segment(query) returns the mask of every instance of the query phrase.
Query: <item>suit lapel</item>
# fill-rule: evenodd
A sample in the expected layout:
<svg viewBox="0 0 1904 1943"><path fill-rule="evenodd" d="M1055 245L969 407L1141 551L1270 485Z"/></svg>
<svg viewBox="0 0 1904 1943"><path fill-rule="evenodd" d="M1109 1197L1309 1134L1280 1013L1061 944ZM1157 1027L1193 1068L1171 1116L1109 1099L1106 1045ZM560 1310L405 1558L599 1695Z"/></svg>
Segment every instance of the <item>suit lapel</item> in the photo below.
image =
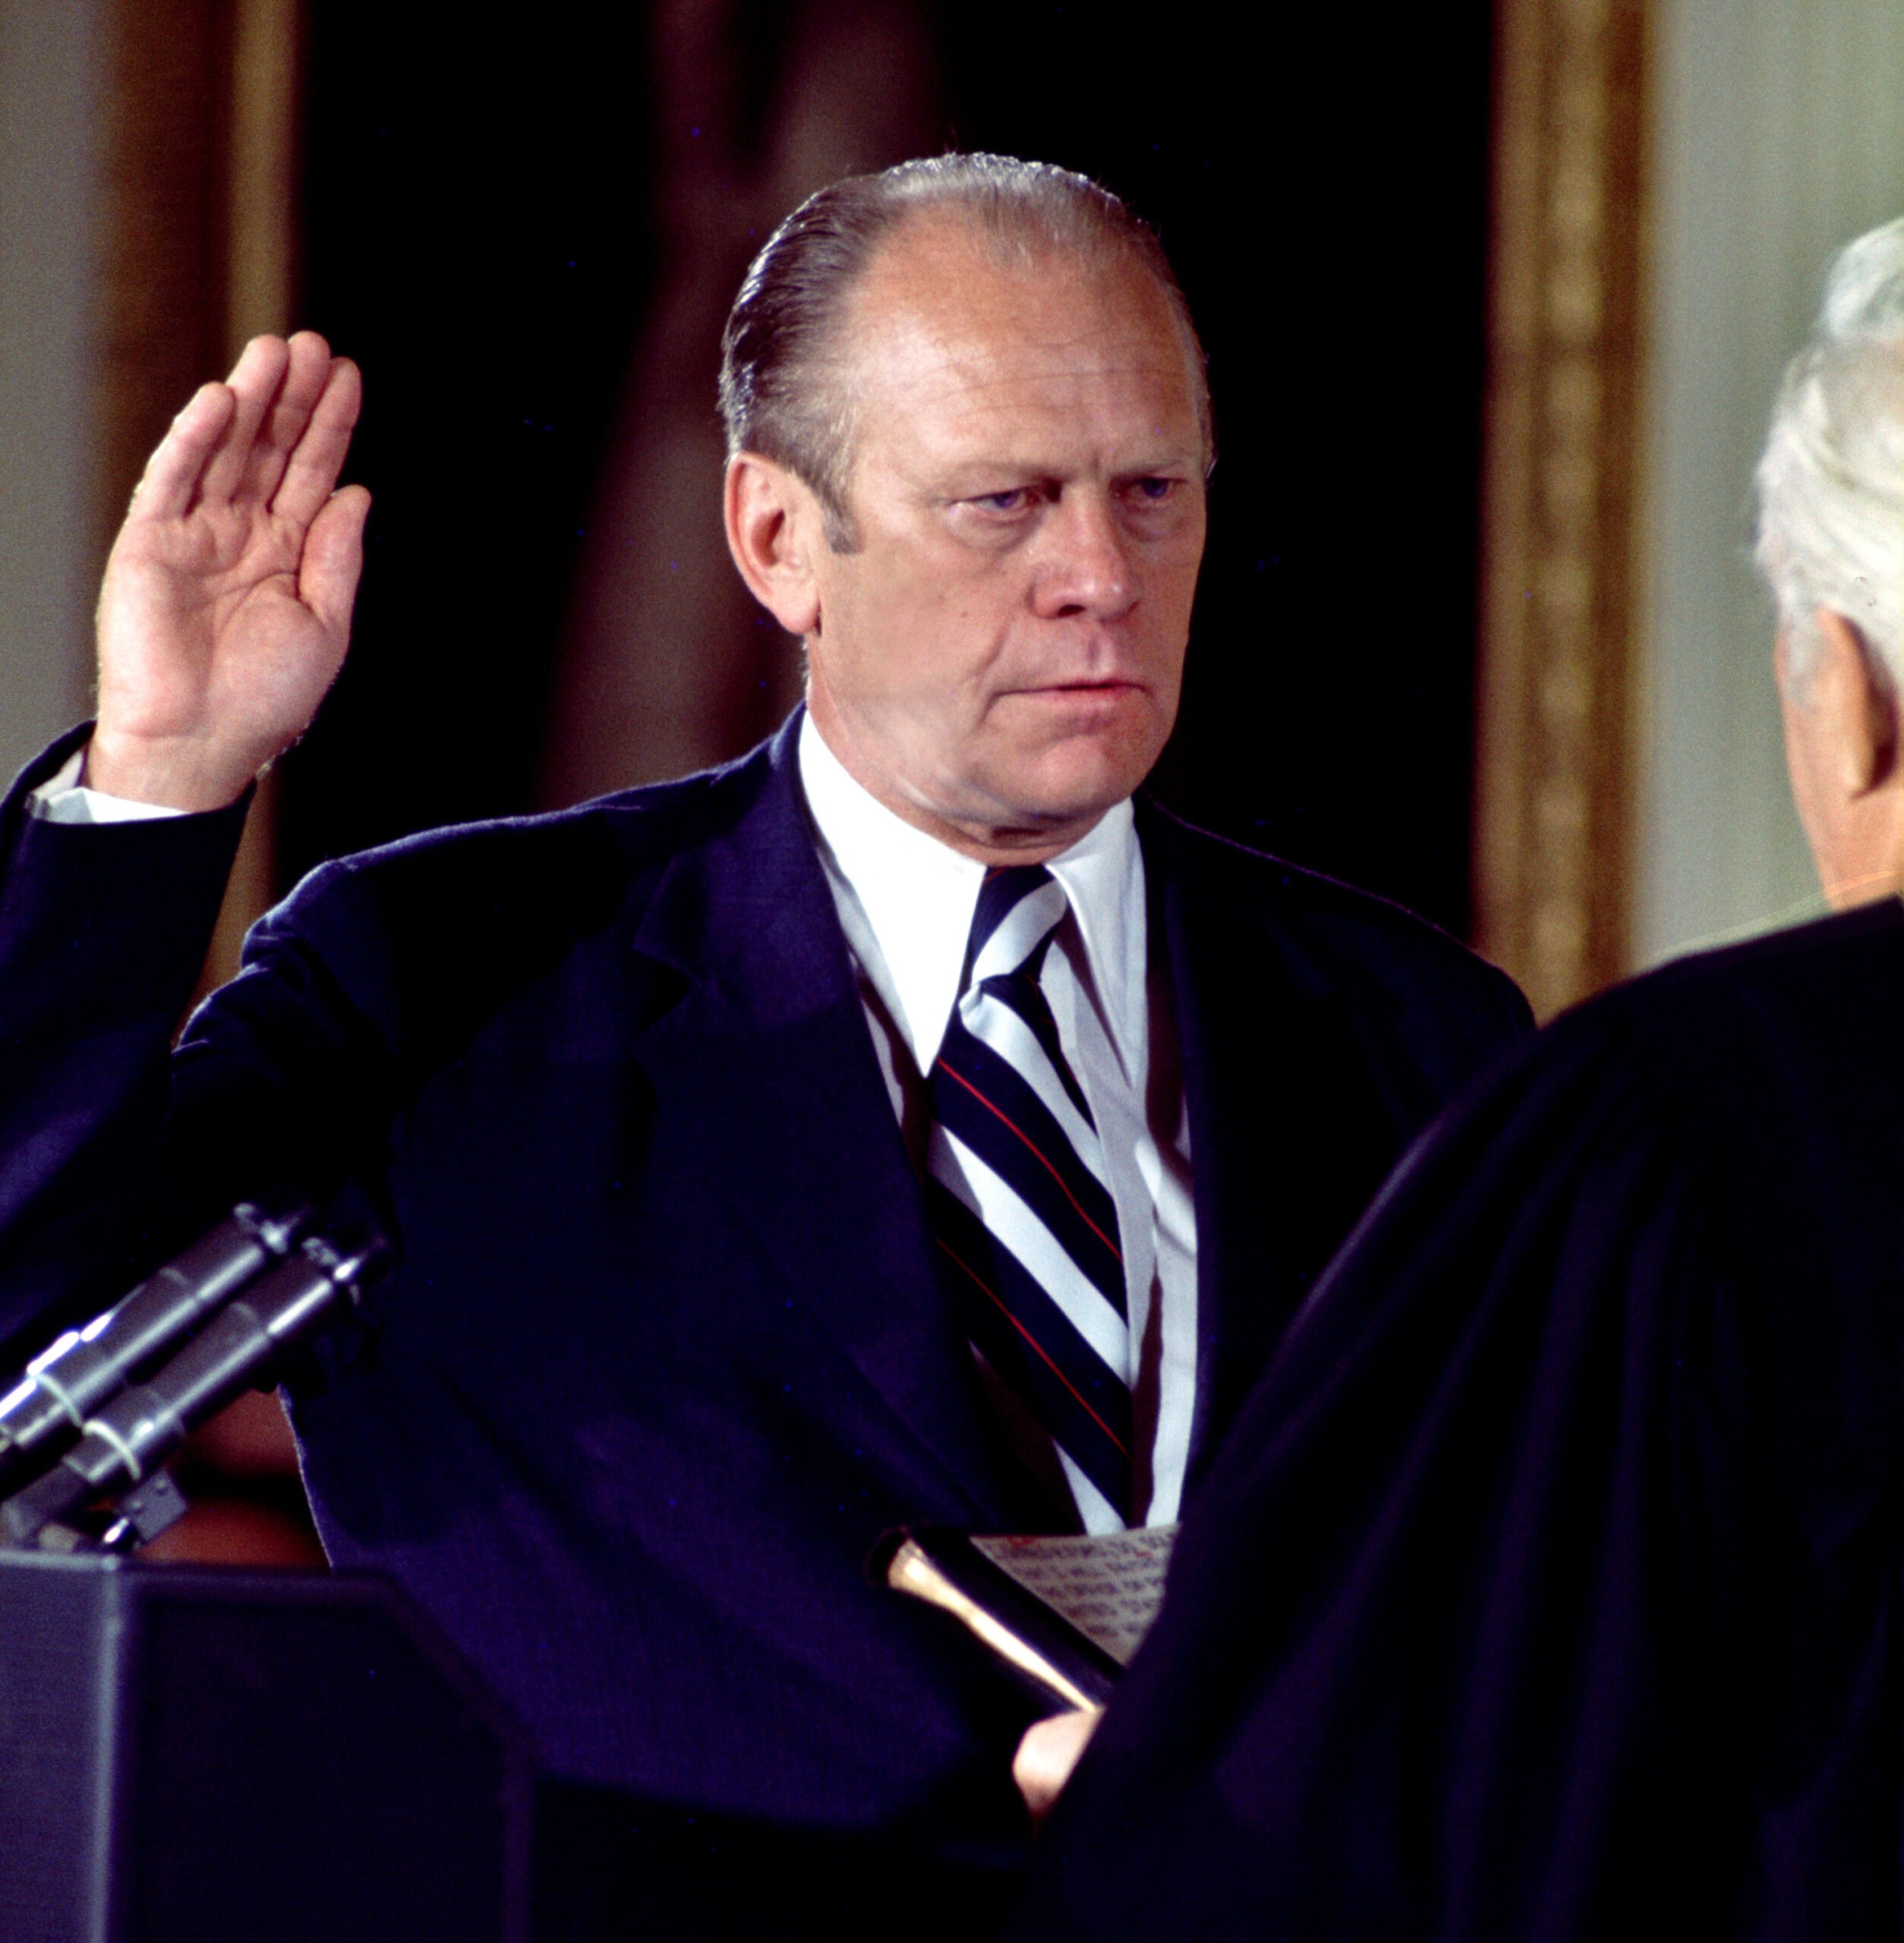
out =
<svg viewBox="0 0 1904 1943"><path fill-rule="evenodd" d="M1309 975L1262 896L1259 879L1274 864L1240 854L1232 870L1219 841L1188 830L1139 798L1152 919L1171 980L1189 1112L1197 1230L1199 1368L1188 1483L1197 1482L1312 1283L1392 1163L1398 1136L1338 991Z"/></svg>
<svg viewBox="0 0 1904 1943"><path fill-rule="evenodd" d="M1014 1495L986 1428L968 1351L954 1328L932 1270L918 1185L887 1095L836 913L796 792L796 715L771 747L765 786L733 826L675 858L642 920L635 948L682 972L689 991L643 1038L642 1055L690 1060L722 1120L733 1159L736 1202L782 1271L891 1409L932 1453L981 1527L1011 1529Z"/></svg>
<svg viewBox="0 0 1904 1943"><path fill-rule="evenodd" d="M935 1463L982 1529L1026 1529L1036 1515L1000 1444L932 1272L919 1193L881 1079L838 921L796 792L796 715L759 761L765 773L739 815L673 859L639 924L634 948L682 975L686 994L640 1034L641 1057L680 1064L714 1101L732 1159L736 1206L810 1309ZM1190 1115L1198 1239L1199 1371L1190 1480L1194 1484L1313 1280L1393 1162L1401 1138L1339 993L1314 972L1261 894L1267 861L1241 857L1233 869L1218 842L1188 830L1139 798L1154 945L1171 983Z"/></svg>

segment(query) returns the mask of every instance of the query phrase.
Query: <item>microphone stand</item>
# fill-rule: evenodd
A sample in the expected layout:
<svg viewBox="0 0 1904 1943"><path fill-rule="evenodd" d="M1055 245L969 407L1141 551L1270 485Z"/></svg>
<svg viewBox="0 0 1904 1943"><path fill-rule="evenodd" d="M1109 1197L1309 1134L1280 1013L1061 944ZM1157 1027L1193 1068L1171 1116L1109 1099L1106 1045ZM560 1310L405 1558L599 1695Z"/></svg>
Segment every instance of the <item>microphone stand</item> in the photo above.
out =
<svg viewBox="0 0 1904 1943"><path fill-rule="evenodd" d="M0 1399L0 1481L46 1467L82 1431L90 1414L128 1381L147 1373L178 1342L273 1263L285 1258L313 1220L310 1205L298 1201L274 1214L247 1201L237 1206L230 1216L109 1309L77 1330L68 1330L29 1365L20 1382Z"/></svg>
<svg viewBox="0 0 1904 1943"><path fill-rule="evenodd" d="M348 1249L313 1235L278 1264L226 1295L210 1321L167 1362L84 1419L78 1441L45 1474L0 1504L0 1545L61 1551L130 1548L153 1538L184 1513L184 1500L161 1466L193 1431L244 1391L272 1382L285 1353L359 1304L364 1288L388 1272L394 1257L387 1239L374 1232ZM71 1520L98 1501L117 1499L119 1516L96 1538Z"/></svg>

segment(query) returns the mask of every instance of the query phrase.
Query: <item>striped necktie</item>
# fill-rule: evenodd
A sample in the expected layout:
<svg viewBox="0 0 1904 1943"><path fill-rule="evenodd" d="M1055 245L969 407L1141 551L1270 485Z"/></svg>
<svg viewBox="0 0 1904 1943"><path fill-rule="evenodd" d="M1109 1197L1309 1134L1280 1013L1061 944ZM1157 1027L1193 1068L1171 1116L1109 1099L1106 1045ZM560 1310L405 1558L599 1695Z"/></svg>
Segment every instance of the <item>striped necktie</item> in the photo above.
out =
<svg viewBox="0 0 1904 1943"><path fill-rule="evenodd" d="M975 912L959 997L929 1079L935 1118L927 1154L928 1214L944 1280L972 1344L1120 1518L1128 1519L1131 1497L1131 1423L1127 1304L1118 1225L1098 1131L1084 1095L1061 1047L1055 1020L1038 981L1045 954L1068 906L1065 890L1042 865L995 869L984 880Z"/></svg>

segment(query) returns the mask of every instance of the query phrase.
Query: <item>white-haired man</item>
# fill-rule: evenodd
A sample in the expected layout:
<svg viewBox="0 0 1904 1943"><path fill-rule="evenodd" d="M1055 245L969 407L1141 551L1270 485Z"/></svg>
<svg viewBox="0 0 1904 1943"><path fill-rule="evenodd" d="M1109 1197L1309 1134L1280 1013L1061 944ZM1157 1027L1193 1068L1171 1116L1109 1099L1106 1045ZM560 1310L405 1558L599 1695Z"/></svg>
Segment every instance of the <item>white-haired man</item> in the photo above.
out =
<svg viewBox="0 0 1904 1943"><path fill-rule="evenodd" d="M1904 1309L1904 221L1861 238L1835 265L1816 334L1786 374L1759 472L1758 556L1778 612L1776 658L1794 793L1835 917L1663 969L1559 1021L1406 1163L1292 1330L1181 1537L1162 1615L1055 1809L1017 1935L1042 1939L1258 1934L1391 1943L1571 1943L1617 1937L1893 1938L1899 1927L1900 1321ZM1020 1781L1040 1807L1058 1792L1091 1723L1069 1715L1026 1737Z"/></svg>

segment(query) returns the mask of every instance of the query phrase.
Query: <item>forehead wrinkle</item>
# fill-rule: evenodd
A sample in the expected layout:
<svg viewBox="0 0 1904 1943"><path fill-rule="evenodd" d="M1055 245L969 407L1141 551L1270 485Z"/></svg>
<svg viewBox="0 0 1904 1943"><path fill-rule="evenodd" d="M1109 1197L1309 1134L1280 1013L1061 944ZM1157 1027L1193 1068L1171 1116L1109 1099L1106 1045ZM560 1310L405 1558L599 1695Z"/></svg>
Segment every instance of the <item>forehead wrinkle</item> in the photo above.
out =
<svg viewBox="0 0 1904 1943"><path fill-rule="evenodd" d="M987 342L978 333L920 331L913 334L927 342L926 357L936 362L947 382L966 388L989 388L1029 379L1051 379L1080 383L1171 367L1175 360L1156 357L1153 346L1138 342L1108 320L1064 338L1041 338L1014 332L1008 340Z"/></svg>
<svg viewBox="0 0 1904 1943"><path fill-rule="evenodd" d="M881 462L904 474L956 476L991 468L1052 477L1137 470L1194 460L1201 444L1193 409L1181 407L1174 430L1147 414L1134 427L1123 378L1133 375L1120 369L1103 385L1104 373L1051 373L1047 383L1027 383L1023 373L947 386L923 397L925 410L902 411L884 420Z"/></svg>
<svg viewBox="0 0 1904 1943"><path fill-rule="evenodd" d="M903 388L903 395L918 403L938 408L957 420L984 418L1001 411L1054 414L1083 425L1120 404L1127 386L1145 385L1148 376L1141 364L1108 364L1084 370L1017 370L1004 372L943 370L933 379L922 374Z"/></svg>
<svg viewBox="0 0 1904 1943"><path fill-rule="evenodd" d="M1175 364L1177 348L1172 333L1168 358L1158 361L1150 328L1160 320L1143 316L1141 306L1105 303L1102 289L1090 291L1083 315L1069 329L1052 329L1047 293L1026 291L1022 283L1008 295L1026 301L982 303L962 292L935 291L932 304L897 298L887 313L863 326L862 347L884 339L903 355L910 353L946 370L1014 363L1021 369L1043 362L1057 375L1083 376L1161 361Z"/></svg>
<svg viewBox="0 0 1904 1943"><path fill-rule="evenodd" d="M1179 416L1199 443L1196 401L1176 347L1121 328L1123 320L1106 314L1065 335L1040 337L1015 328L994 335L966 323L922 316L916 311L878 320L862 346L886 353L859 361L859 400L866 405L882 393L897 402L905 418L916 425L922 414L904 409L909 405L936 408L961 420L982 417L999 409L1045 411L1087 421L1136 389L1177 389L1178 396L1152 400L1153 414L1165 420ZM1152 429L1166 436L1163 423Z"/></svg>
<svg viewBox="0 0 1904 1943"><path fill-rule="evenodd" d="M1091 316L1071 335L1045 338L1044 344L1055 352L1141 318L1182 351L1181 334L1168 299L1143 263L1114 250L1100 257L1054 241L1045 244L1029 238L1029 254L1001 248L974 223L955 210L925 210L903 219L876 250L842 310L840 333L842 351L867 329L868 310L887 310L881 324L904 319L921 329L972 340L998 323L1023 330L1034 314L1049 317L1054 268Z"/></svg>
<svg viewBox="0 0 1904 1943"><path fill-rule="evenodd" d="M926 474L989 464L1072 473L1122 387L1156 385L1172 395L1149 400L1152 449L1112 457L1108 470L1177 462L1177 442L1193 464L1208 457L1194 360L1169 301L1142 263L1115 255L1102 260L1058 246L1028 261L1000 255L957 217L928 211L909 218L877 250L842 309L824 361L840 435L842 491L850 496L876 420L900 436L878 440L900 471L923 487ZM997 419L1001 398L1008 410L1051 417L1043 427L1007 426L1008 441L988 449L986 418Z"/></svg>

